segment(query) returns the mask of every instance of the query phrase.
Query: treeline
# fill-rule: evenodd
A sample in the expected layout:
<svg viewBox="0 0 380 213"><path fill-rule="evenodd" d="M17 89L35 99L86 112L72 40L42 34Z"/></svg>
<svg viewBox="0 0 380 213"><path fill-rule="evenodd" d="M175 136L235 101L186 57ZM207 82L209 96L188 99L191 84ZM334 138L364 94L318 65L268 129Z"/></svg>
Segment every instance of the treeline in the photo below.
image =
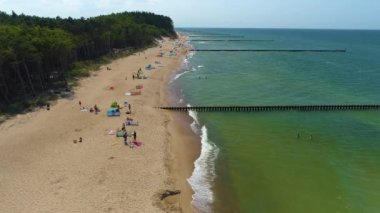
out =
<svg viewBox="0 0 380 213"><path fill-rule="evenodd" d="M127 12L88 18L75 19L71 18L45 18L34 16L11 14L0 12L0 108L7 106L12 102L29 99L38 95L59 84L67 87L67 80L72 76L71 69L76 62L98 59L103 56L112 53L116 50L133 49L143 48L153 44L157 38L164 36L176 37L172 21L169 17L145 12Z"/></svg>

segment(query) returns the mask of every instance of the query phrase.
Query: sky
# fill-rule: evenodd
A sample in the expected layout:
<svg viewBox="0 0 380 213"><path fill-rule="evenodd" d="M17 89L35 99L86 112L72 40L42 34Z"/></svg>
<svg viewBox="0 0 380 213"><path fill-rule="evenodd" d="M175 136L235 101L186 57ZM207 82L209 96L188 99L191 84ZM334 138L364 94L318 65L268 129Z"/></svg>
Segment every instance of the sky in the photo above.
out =
<svg viewBox="0 0 380 213"><path fill-rule="evenodd" d="M0 10L9 13L13 10L18 14L23 13L29 15L34 15L52 17L88 17L108 14L113 12L132 11L147 11L168 16L172 18L176 27L253 28L299 28L332 29L380 29L380 0L0 0Z"/></svg>

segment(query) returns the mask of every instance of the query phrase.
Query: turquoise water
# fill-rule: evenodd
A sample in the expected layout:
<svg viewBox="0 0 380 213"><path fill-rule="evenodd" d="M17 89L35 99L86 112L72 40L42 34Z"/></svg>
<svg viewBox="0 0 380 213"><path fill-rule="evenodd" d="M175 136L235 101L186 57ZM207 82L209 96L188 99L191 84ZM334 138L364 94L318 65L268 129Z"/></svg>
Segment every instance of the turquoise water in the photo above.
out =
<svg viewBox="0 0 380 213"><path fill-rule="evenodd" d="M199 120L193 124L193 128L202 136L202 156L196 163L196 170L189 180L195 191L193 205L202 212L379 212L380 205L380 112L370 111L368 112L282 112L260 113L191 113L193 117ZM179 29L178 31L194 35L208 35L200 38L192 37L190 39L237 39L229 36L243 36L238 39L274 40L270 41L220 42L212 41L201 42L193 41L189 43L197 49L347 49L347 53L312 53L198 52L187 60L183 75L177 77L173 84L181 88L183 104L202 105L325 104L380 104L380 31L289 30L231 29Z"/></svg>

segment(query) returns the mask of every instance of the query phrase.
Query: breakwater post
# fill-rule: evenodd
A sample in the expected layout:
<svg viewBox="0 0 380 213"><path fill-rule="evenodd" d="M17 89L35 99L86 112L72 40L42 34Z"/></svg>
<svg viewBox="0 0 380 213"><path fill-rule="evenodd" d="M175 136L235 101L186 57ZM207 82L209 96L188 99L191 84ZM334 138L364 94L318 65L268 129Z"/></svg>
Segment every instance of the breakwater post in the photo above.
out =
<svg viewBox="0 0 380 213"><path fill-rule="evenodd" d="M345 105L342 104L338 105L288 105L254 106L202 106L180 107L176 106L176 107L169 106L155 107L159 109L178 111L183 111L183 112L187 111L210 112L261 112L284 111L345 111L349 110L351 111L376 110L380 110L380 104L360 105L362 104L356 105L349 104Z"/></svg>

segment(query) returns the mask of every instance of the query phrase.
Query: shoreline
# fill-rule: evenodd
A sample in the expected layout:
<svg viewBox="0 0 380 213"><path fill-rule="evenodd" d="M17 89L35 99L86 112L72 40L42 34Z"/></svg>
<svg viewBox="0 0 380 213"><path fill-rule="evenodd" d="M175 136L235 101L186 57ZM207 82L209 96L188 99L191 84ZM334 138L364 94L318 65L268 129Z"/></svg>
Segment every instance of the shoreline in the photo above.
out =
<svg viewBox="0 0 380 213"><path fill-rule="evenodd" d="M195 167L194 163L200 155L201 148L200 139L192 130L190 126L192 119L188 114L184 114L180 112L167 111L163 111L169 120L167 127L169 143L168 149L170 158L167 167L169 171L170 177L175 182L176 188L180 189L181 193L178 198L168 202L178 202L183 212L196 212L191 202L192 202L194 192L188 180L191 176ZM182 71L184 58L188 56L186 52L180 59L180 63L177 70L174 70L166 76L163 84L164 88L161 92L164 94L164 99L163 103L167 105L175 105L178 97L169 90L173 89L170 84L173 77ZM183 39L182 44L187 40L187 36L179 36Z"/></svg>
<svg viewBox="0 0 380 213"><path fill-rule="evenodd" d="M104 65L100 71L91 72L91 76L80 80L73 99L59 99L52 104L50 111L42 109L16 116L0 124L0 133L2 140L0 144L0 161L1 175L0 195L4 198L0 203L0 208L5 211L30 212L53 211L73 212L122 211L155 212L160 211L181 212L192 212L191 201L192 191L186 176L193 171L193 159L198 154L193 146L191 153L184 145L183 141L192 141L185 132L178 128L177 116L169 112L159 111L153 107L167 100L167 84L170 75L181 66L185 50L174 57L155 58L160 48L154 47L125 58L118 59L108 64L112 71L108 71ZM127 127L127 130L136 130L138 134L137 138L143 142L143 146L131 149L123 145L122 139L107 135L107 130L119 128L125 116L125 109L121 110L122 114L121 118L109 118L104 114L113 100L117 100L120 104L127 99L132 105L132 117L142 124L137 127ZM157 60L162 61L163 67L144 73L150 77L146 80L132 80L132 73L138 69L152 63ZM102 111L97 115L79 111L78 100L89 107L96 103ZM162 202L157 201L159 194L164 190L178 190L182 191L181 195L168 197ZM125 92L139 84L143 84L143 94L139 96L124 96ZM163 40L162 48L167 51L174 47L176 41ZM83 137L83 143L73 143L79 137Z"/></svg>

